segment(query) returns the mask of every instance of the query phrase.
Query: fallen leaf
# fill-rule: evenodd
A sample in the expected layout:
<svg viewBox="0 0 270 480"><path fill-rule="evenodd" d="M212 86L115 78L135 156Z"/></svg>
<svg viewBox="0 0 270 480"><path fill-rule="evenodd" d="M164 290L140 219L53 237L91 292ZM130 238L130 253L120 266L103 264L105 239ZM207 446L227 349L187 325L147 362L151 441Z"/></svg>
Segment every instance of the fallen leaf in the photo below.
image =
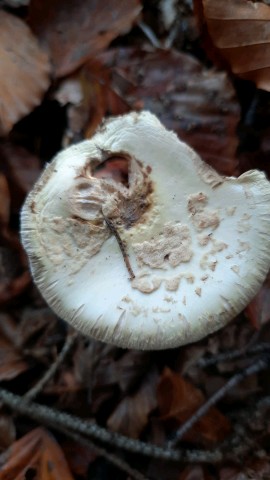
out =
<svg viewBox="0 0 270 480"><path fill-rule="evenodd" d="M26 267L26 263L23 250L17 238L7 231L4 231L5 235L4 240L5 245L0 246L0 305L4 305L9 303L24 292L31 283L31 278L30 273Z"/></svg>
<svg viewBox="0 0 270 480"><path fill-rule="evenodd" d="M270 478L270 466L269 459L255 459L251 458L242 465L242 467L233 467L225 466L220 470L219 475L219 480L266 480Z"/></svg>
<svg viewBox="0 0 270 480"><path fill-rule="evenodd" d="M4 227L5 228L6 228L9 222L10 212L10 192L7 180L5 176L6 175L4 175L0 173L0 228Z"/></svg>
<svg viewBox="0 0 270 480"><path fill-rule="evenodd" d="M207 473L206 469L200 466L187 466L181 474L177 479L178 480L214 480L214 478Z"/></svg>
<svg viewBox="0 0 270 480"><path fill-rule="evenodd" d="M72 143L91 137L94 133L105 115L109 112L114 115L120 115L128 112L129 108L126 102L111 87L111 70L101 62L95 59L91 59L79 72L72 76L62 80L53 97L62 105L67 105L68 128L65 135L64 143L66 146Z"/></svg>
<svg viewBox="0 0 270 480"><path fill-rule="evenodd" d="M189 144L200 154L202 158L216 168L219 172L229 175L237 174L238 164L235 154L238 143L236 129L239 119L239 107L232 87L226 74L203 68L200 63L189 55L172 50L170 51L159 50L151 52L128 48L109 51L99 56L106 66L111 69L111 90L118 93L129 106L129 110L138 110L145 109L155 113L164 125L178 134L181 139ZM108 108L103 113L119 114Z"/></svg>
<svg viewBox="0 0 270 480"><path fill-rule="evenodd" d="M26 362L24 358L22 353L18 347L16 342L18 335L18 327L10 316L6 314L2 313L0 317L0 381L6 380L10 380L16 377L27 370L29 367L28 362Z"/></svg>
<svg viewBox="0 0 270 480"><path fill-rule="evenodd" d="M70 469L74 474L86 477L87 479L87 473L89 468L89 464L93 462L97 457L96 451L90 449L88 446L82 445L70 440L67 440L61 445L62 447Z"/></svg>
<svg viewBox="0 0 270 480"><path fill-rule="evenodd" d="M159 382L157 393L158 402L161 419L165 421L171 421L171 424L178 426L182 424L192 416L200 406L204 403L205 399L203 393L198 389L179 375L173 372L169 368L165 368ZM190 430L184 437L184 439L190 441L207 445L223 440L228 434L230 430L230 421L216 408L212 407Z"/></svg>
<svg viewBox="0 0 270 480"><path fill-rule="evenodd" d="M107 421L107 425L111 431L112 430L132 438L138 438L148 423L148 415L157 407L156 390L158 379L158 375L156 370L151 370L146 376L134 395L126 395L121 402L117 406Z"/></svg>
<svg viewBox="0 0 270 480"><path fill-rule="evenodd" d="M106 48L112 40L121 34L128 32L137 18L141 10L141 5L139 0L108 0L105 2L97 2L93 0L48 0L45 2L42 0L32 0L29 9L29 22L33 30L37 35L43 45L47 47L51 57L54 68L54 72L57 77L61 77L70 73L87 61L91 57L95 57L96 53Z"/></svg>
<svg viewBox="0 0 270 480"><path fill-rule="evenodd" d="M26 24L18 18L0 9L0 51L1 65L0 70L1 74L0 85L1 96L0 109L0 135L6 135L17 121L33 110L36 106L40 104L43 96L49 85L49 76L50 68L48 58L45 52L41 50L36 39Z"/></svg>
<svg viewBox="0 0 270 480"><path fill-rule="evenodd" d="M224 3L219 0L199 0L202 1L204 19L206 23L208 33L213 44L222 58L227 62L233 73L245 79L255 82L258 88L264 89L270 91L270 7L262 2L255 2L247 0L228 0Z"/></svg>
<svg viewBox="0 0 270 480"><path fill-rule="evenodd" d="M8 143L0 144L0 161L8 182L11 195L11 207L12 213L19 213L23 202L27 193L30 191L41 172L41 167L39 158L22 147ZM3 209L3 203L0 198L0 219L1 217L1 205ZM0 195L2 196L1 190L2 184L0 180ZM7 195L5 199L8 199Z"/></svg>
<svg viewBox="0 0 270 480"><path fill-rule="evenodd" d="M16 435L16 431L14 423L14 418L13 420L12 415L9 415L1 413L0 416L0 433L1 431L0 440L0 449L1 451L7 448L15 441Z"/></svg>
<svg viewBox="0 0 270 480"><path fill-rule="evenodd" d="M17 441L6 451L0 455L0 480L11 480L9 479L24 480L26 477L26 472L31 469L35 472L37 480L57 480L61 479L68 480L74 480L68 467L67 462L59 445L48 431L40 428L33 430Z"/></svg>

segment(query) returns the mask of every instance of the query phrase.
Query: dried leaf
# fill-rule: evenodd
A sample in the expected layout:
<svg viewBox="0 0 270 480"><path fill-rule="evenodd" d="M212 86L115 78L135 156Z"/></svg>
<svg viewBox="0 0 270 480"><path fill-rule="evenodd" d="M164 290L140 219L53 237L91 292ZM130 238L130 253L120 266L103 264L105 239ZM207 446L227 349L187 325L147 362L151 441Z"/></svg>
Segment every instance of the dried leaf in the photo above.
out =
<svg viewBox="0 0 270 480"><path fill-rule="evenodd" d="M18 18L0 9L0 52L1 64L0 89L1 93L0 112L0 135L4 135L8 133L16 122L33 110L33 108L40 104L42 98L49 85L49 74L50 68L47 56L40 48L37 41L26 24Z"/></svg>
<svg viewBox="0 0 270 480"><path fill-rule="evenodd" d="M219 480L266 480L270 478L270 466L269 459L252 459L244 463L242 467L228 467L224 466L219 473Z"/></svg>
<svg viewBox="0 0 270 480"><path fill-rule="evenodd" d="M16 297L22 294L31 282L30 272L26 268L26 262L23 250L17 238L8 231L4 231L5 236L4 239L6 246L0 246L0 306L11 302Z"/></svg>
<svg viewBox="0 0 270 480"><path fill-rule="evenodd" d="M235 130L239 120L239 107L232 87L225 73L218 73L214 71L204 69L199 62L189 55L173 51L161 51L149 52L133 49L122 49L107 52L99 56L106 66L111 69L111 91L117 92L129 106L129 110L139 110L143 108L156 114L167 128L176 131L181 139L191 145L204 159L222 173L229 175L237 174L238 166L238 161L235 156L238 141ZM119 114L108 108L108 103L106 110L113 114Z"/></svg>
<svg viewBox="0 0 270 480"><path fill-rule="evenodd" d="M180 425L190 418L195 411L204 403L204 396L202 392L179 375L173 372L169 368L165 368L160 380L158 387L158 401L161 417L164 421L173 420L176 425ZM224 439L230 430L230 424L227 418L215 408L211 408L208 413L199 420L194 426L183 438L196 443L211 444Z"/></svg>
<svg viewBox="0 0 270 480"><path fill-rule="evenodd" d="M11 480L9 479L24 480L26 477L26 472L31 469L35 472L38 480L57 480L61 479L70 480L74 480L68 467L66 460L60 447L49 432L41 428L33 430L16 442L6 451L0 457L0 480Z"/></svg>
<svg viewBox="0 0 270 480"><path fill-rule="evenodd" d="M0 449L1 451L7 448L15 441L16 435L16 431L14 423L14 421L11 415L3 414L4 413L0 414L0 433L1 431L0 440Z"/></svg>
<svg viewBox="0 0 270 480"><path fill-rule="evenodd" d="M0 145L0 161L5 171L6 177L8 181L11 195L11 205L12 213L18 213L20 210L26 195L30 190L40 174L41 168L39 159L22 147L8 143L4 143ZM0 199L0 211L3 204ZM1 181L0 183L0 195L1 193ZM1 219L1 212L0 217Z"/></svg>
<svg viewBox="0 0 270 480"><path fill-rule="evenodd" d="M6 228L9 222L10 210L10 193L8 183L6 177L2 174L0 172L0 227L2 227Z"/></svg>
<svg viewBox="0 0 270 480"><path fill-rule="evenodd" d="M181 474L177 479L178 480L213 480L213 477L209 475L205 469L203 467L199 466L187 466Z"/></svg>
<svg viewBox="0 0 270 480"><path fill-rule="evenodd" d="M0 317L0 381L6 380L10 380L16 377L20 374L28 369L28 363L24 359L22 354L17 346L18 329L16 324L13 321L11 317L6 314L1 314Z"/></svg>
<svg viewBox="0 0 270 480"><path fill-rule="evenodd" d="M90 462L91 463L97 458L97 454L87 446L76 443L70 440L67 440L61 445L65 454L69 467L72 472L77 475L83 476L87 478L87 474Z"/></svg>
<svg viewBox="0 0 270 480"><path fill-rule="evenodd" d="M105 2L97 2L93 0L48 0L45 2L42 0L33 0L30 5L29 16L30 25L41 41L43 45L47 47L52 60L56 76L63 76L73 71L87 61L90 57L94 57L96 53L107 47L111 41L119 35L129 31L134 21L137 19L141 9L141 5L139 0L108 0Z"/></svg>
<svg viewBox="0 0 270 480"><path fill-rule="evenodd" d="M124 397L122 401L119 403L107 422L108 428L133 438L138 438L148 423L148 415L157 407L156 392L158 377L156 370L152 370L147 375L138 389L135 394Z"/></svg>
<svg viewBox="0 0 270 480"><path fill-rule="evenodd" d="M202 0L204 17L210 37L215 47L231 68L232 72L241 77L255 82L258 88L264 89L270 91L270 7L260 2L255 2L247 0L228 0L224 3L219 0Z"/></svg>

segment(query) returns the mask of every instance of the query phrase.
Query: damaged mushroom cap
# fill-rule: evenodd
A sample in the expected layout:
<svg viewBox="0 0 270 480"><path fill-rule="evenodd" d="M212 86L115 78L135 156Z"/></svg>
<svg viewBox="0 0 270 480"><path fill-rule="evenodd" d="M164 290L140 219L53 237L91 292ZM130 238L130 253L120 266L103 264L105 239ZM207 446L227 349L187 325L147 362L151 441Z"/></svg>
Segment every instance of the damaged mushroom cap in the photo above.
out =
<svg viewBox="0 0 270 480"><path fill-rule="evenodd" d="M97 339L123 347L142 349L160 349L174 347L198 340L223 326L244 308L258 290L266 275L270 264L270 185L262 172L252 170L236 178L223 177L202 161L195 152L162 126L156 117L146 111L114 118L106 121L92 139L70 147L62 152L49 164L25 202L22 212L22 241L29 256L33 277L45 299L55 312L82 332ZM120 176L110 174L110 162L126 163L126 182Z"/></svg>

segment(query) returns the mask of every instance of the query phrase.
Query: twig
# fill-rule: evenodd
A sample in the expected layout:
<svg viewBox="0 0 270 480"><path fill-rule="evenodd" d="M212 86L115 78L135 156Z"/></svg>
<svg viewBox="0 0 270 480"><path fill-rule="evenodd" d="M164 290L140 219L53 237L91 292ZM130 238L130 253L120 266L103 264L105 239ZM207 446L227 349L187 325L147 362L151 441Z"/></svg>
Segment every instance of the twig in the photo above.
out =
<svg viewBox="0 0 270 480"><path fill-rule="evenodd" d="M12 409L17 413L27 416L39 422L50 426L56 430L60 430L64 428L83 435L92 437L98 440L111 445L134 453L138 453L145 456L166 460L196 463L215 463L220 462L223 458L223 453L219 450L208 451L198 450L172 450L129 438L124 436L107 430L97 425L93 422L53 409L49 407L25 400L23 397L19 396L0 388L0 399L4 404Z"/></svg>
<svg viewBox="0 0 270 480"><path fill-rule="evenodd" d="M194 415L183 424L177 431L174 436L174 439L167 443L167 448L175 448L177 444L182 438L194 425L202 417L207 413L212 406L213 406L223 397L234 387L247 377L269 367L269 357L265 356L252 365L246 368L232 377L225 385L216 392L196 411Z"/></svg>
<svg viewBox="0 0 270 480"><path fill-rule="evenodd" d="M109 219L108 216L107 218L101 209L101 212L106 223L108 227L116 239L120 249L127 269L129 273L131 278L130 277L131 280L135 278L135 275L130 264L129 257L126 251L126 249L125 245L120 236L116 228L113 224Z"/></svg>
<svg viewBox="0 0 270 480"><path fill-rule="evenodd" d="M48 369L43 376L23 397L27 400L32 400L42 391L44 387L53 377L62 363L64 359L73 346L76 338L77 338L77 332L73 332L67 335L66 340L63 347L61 351L55 360Z"/></svg>
<svg viewBox="0 0 270 480"><path fill-rule="evenodd" d="M154 48L160 48L162 47L160 42L155 34L151 28L146 24L142 21L141 21L137 23L140 29L141 29L144 34L148 39Z"/></svg>
<svg viewBox="0 0 270 480"><path fill-rule="evenodd" d="M81 435L70 431L64 428L58 428L58 430L63 432L67 436L72 439L77 443L84 445L90 449L94 450L97 454L101 456L127 474L135 480L149 480L145 476L136 470L129 466L129 464L120 458L115 455L110 453L105 449L101 447L96 445L88 439L85 438Z"/></svg>
<svg viewBox="0 0 270 480"><path fill-rule="evenodd" d="M198 362L198 366L202 368L206 368L206 367L214 365L220 362L224 362L239 359L249 354L255 355L260 353L264 353L270 351L270 344L266 343L259 343L261 344L254 345L250 347L245 347L242 349L233 350L221 353L213 356L209 358L201 358Z"/></svg>

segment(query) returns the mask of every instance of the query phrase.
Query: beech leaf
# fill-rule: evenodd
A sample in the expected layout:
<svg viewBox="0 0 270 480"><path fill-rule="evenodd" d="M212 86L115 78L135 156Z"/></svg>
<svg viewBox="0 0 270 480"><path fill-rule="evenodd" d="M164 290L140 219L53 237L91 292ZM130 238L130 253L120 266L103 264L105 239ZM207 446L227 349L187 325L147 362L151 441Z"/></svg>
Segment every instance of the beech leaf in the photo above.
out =
<svg viewBox="0 0 270 480"><path fill-rule="evenodd" d="M0 456L0 480L16 479L17 480L25 480L27 471L36 472L36 478L40 480L57 480L61 479L68 480L75 480L71 474L61 448L51 435L44 429L38 428L33 430L20 439L13 443L11 447Z"/></svg>
<svg viewBox="0 0 270 480"><path fill-rule="evenodd" d="M202 0L204 16L209 34L214 45L220 54L229 65L233 73L245 79L255 82L258 88L264 89L270 92L270 6L260 2L256 2L245 0L229 0L222 2L219 0Z"/></svg>
<svg viewBox="0 0 270 480"><path fill-rule="evenodd" d="M178 374L172 371L168 368L165 368L159 382L157 395L161 419L168 421L174 420L176 425L180 425L190 418L200 406L204 403L205 399L202 392ZM224 439L230 430L230 421L216 408L212 407L207 414L200 419L184 437L187 440L206 445L213 444Z"/></svg>
<svg viewBox="0 0 270 480"><path fill-rule="evenodd" d="M110 90L118 93L129 106L130 110L146 109L157 115L160 120L166 127L175 131L181 139L191 145L202 158L223 174L230 175L237 175L238 163L235 154L238 142L236 135L236 129L239 119L239 108L234 91L225 72L218 72L206 69L195 59L189 55L172 50L168 51L159 50L150 52L129 48L114 50L100 55L105 65L111 69L111 78ZM119 102L116 106L117 110L112 112L112 107L107 99L107 107L110 112L115 115L119 114Z"/></svg>
<svg viewBox="0 0 270 480"><path fill-rule="evenodd" d="M63 76L73 71L84 63L91 57L108 46L111 41L119 35L128 32L141 11L141 5L139 0L108 0L105 2L99 2L92 0L48 0L45 2L42 0L34 0L30 3L29 20L31 26L41 41L43 45L47 47L52 60L56 76Z"/></svg>
<svg viewBox="0 0 270 480"><path fill-rule="evenodd" d="M8 133L16 122L30 112L41 103L42 98L49 85L49 75L50 67L48 58L45 52L41 50L36 39L26 24L18 18L0 9L0 56L1 60L0 71L0 89L1 93L0 108L0 135L4 135Z"/></svg>

